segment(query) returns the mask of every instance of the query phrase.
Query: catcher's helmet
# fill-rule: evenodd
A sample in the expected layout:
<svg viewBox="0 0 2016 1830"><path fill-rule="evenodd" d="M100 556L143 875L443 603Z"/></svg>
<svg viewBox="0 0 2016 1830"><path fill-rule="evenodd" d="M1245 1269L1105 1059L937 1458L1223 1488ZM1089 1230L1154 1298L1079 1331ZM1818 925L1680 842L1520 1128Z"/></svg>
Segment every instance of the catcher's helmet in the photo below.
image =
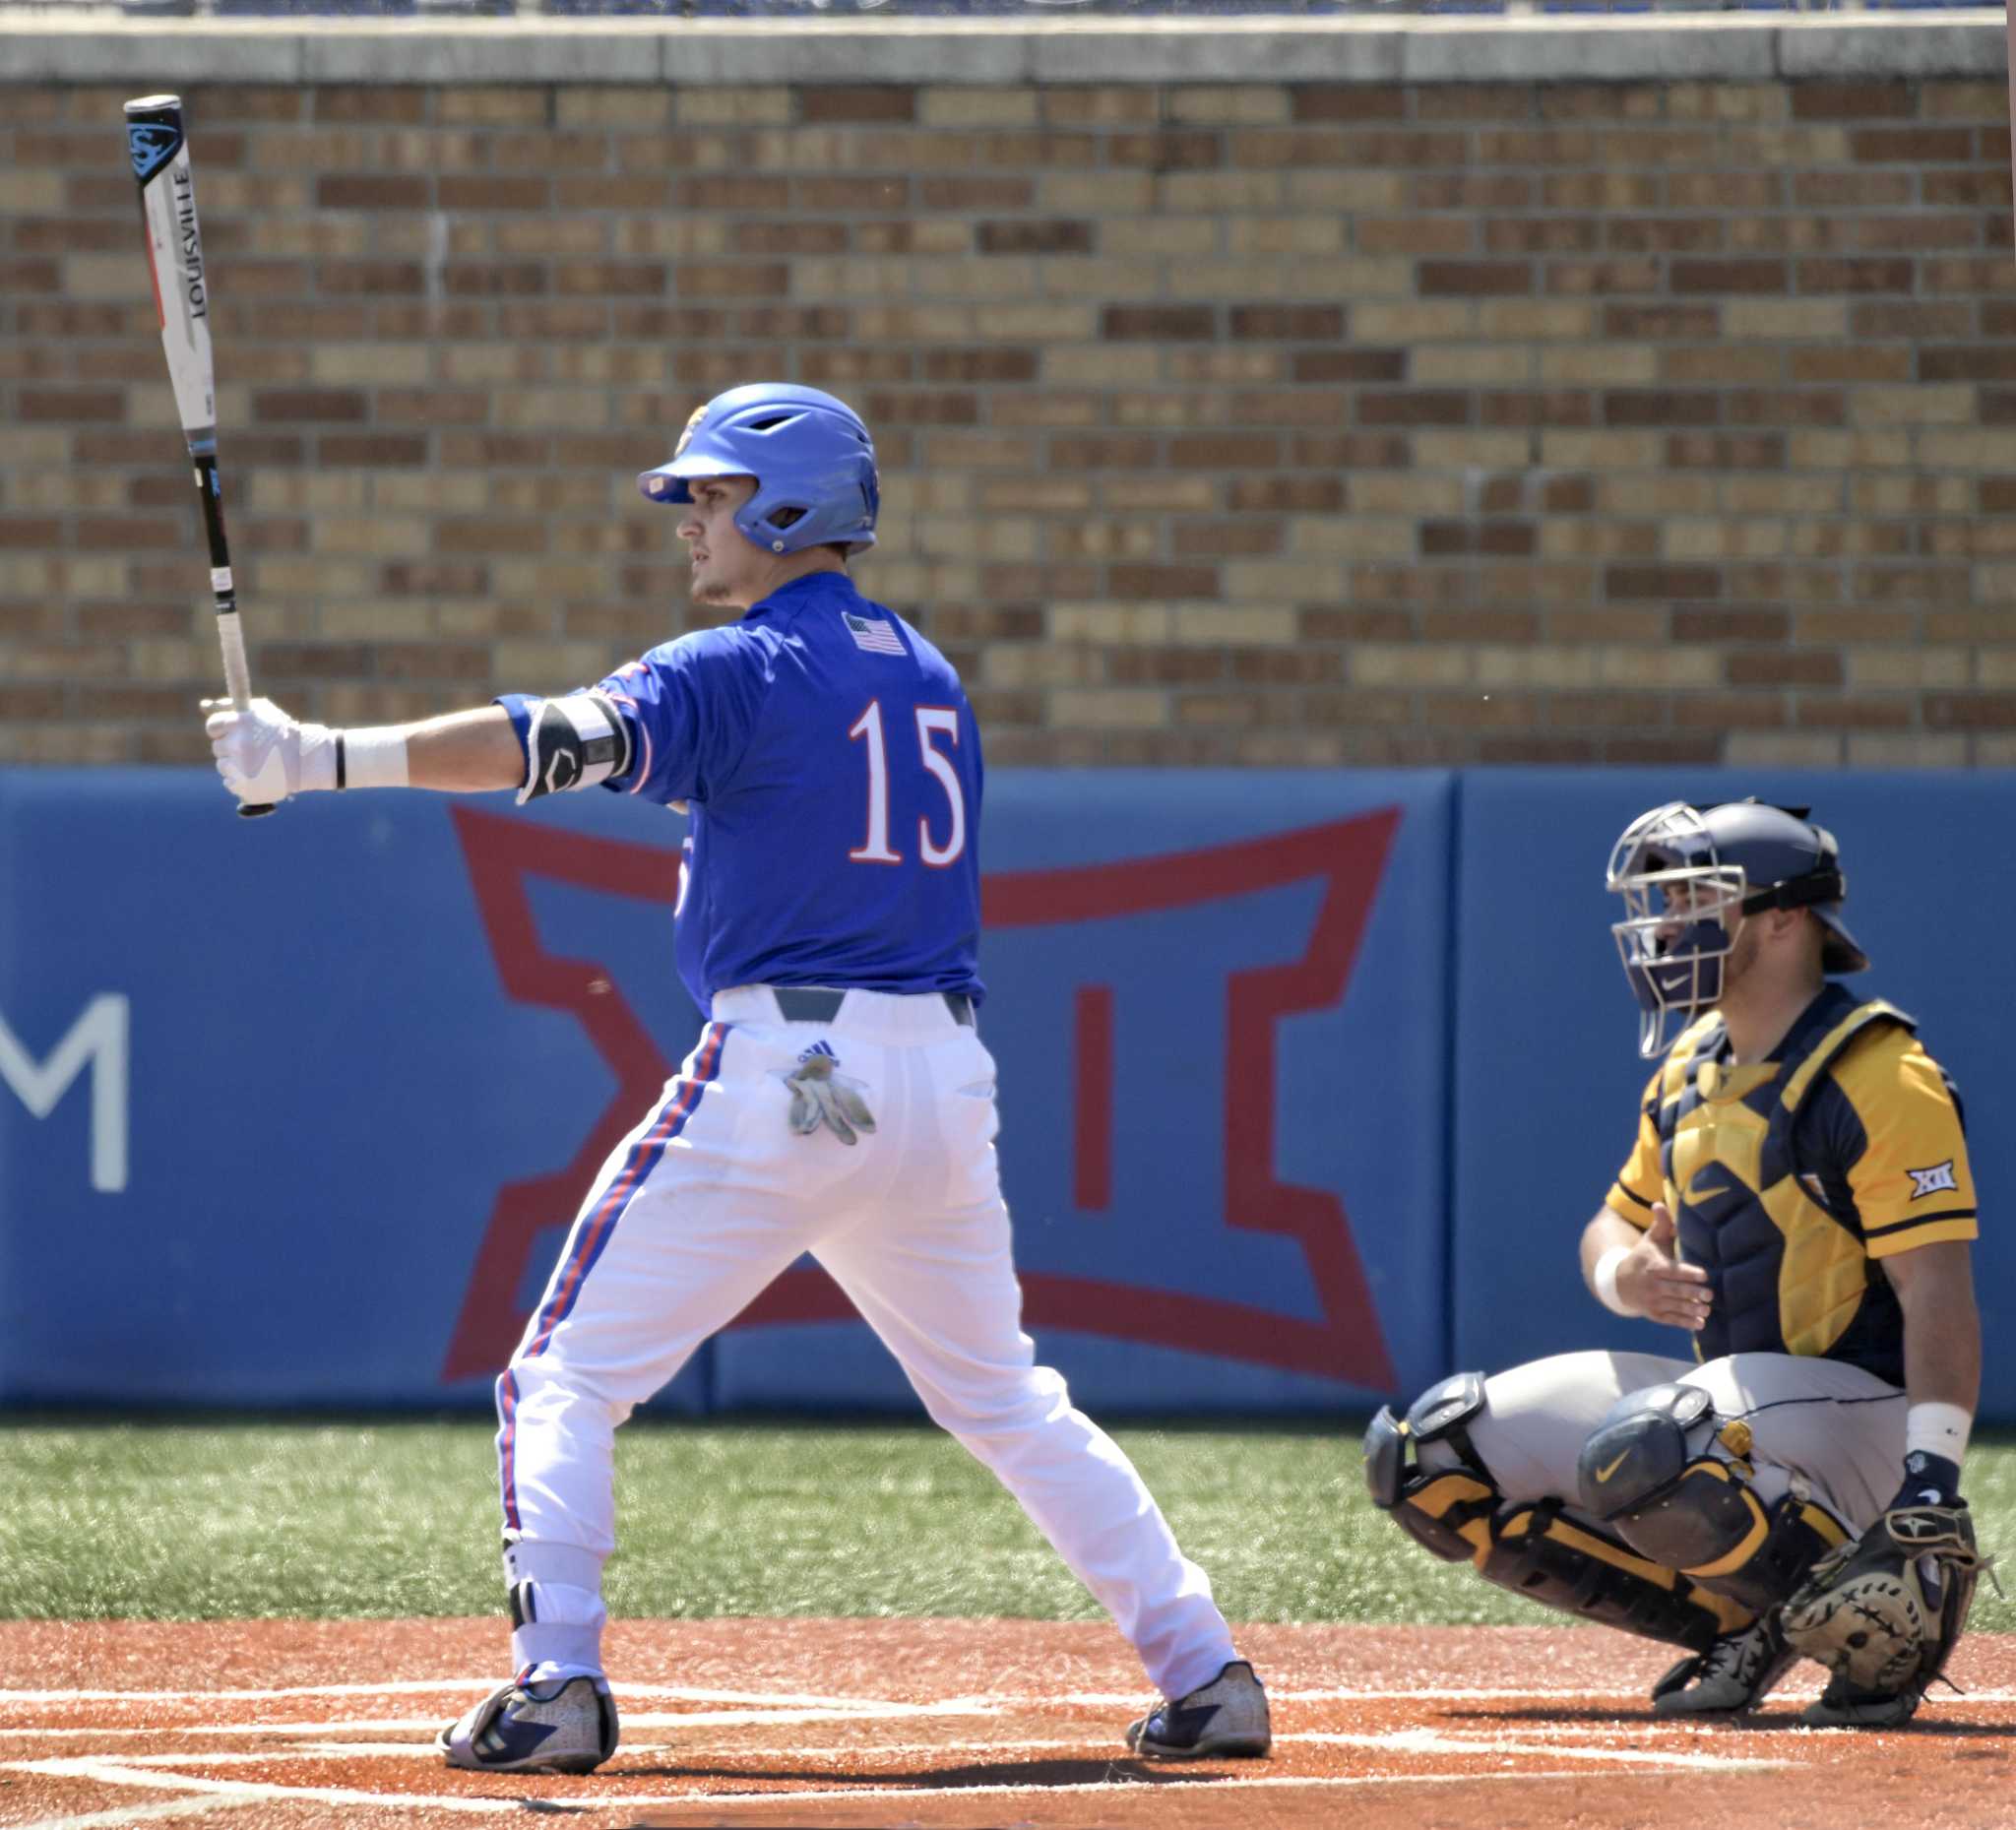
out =
<svg viewBox="0 0 2016 1830"><path fill-rule="evenodd" d="M735 388L714 398L692 415L670 461L638 476L640 490L650 500L665 503L690 503L692 478L749 474L759 479L757 489L734 517L738 530L754 543L779 555L829 542L843 543L850 553L873 545L880 488L872 443L864 423L843 401L813 388L787 383L759 383Z"/></svg>
<svg viewBox="0 0 2016 1830"><path fill-rule="evenodd" d="M1626 976L1641 1008L1640 1050L1648 1059L1664 1051L1670 1017L1691 1017L1715 1005L1722 993L1723 961L1732 949L1738 917L1773 909L1808 908L1823 929L1822 971L1834 975L1863 971L1869 962L1840 916L1847 888L1834 836L1807 820L1808 808L1784 809L1751 799L1703 807L1676 801L1652 810L1632 822L1612 848L1606 888L1625 898L1626 917L1612 925Z"/></svg>

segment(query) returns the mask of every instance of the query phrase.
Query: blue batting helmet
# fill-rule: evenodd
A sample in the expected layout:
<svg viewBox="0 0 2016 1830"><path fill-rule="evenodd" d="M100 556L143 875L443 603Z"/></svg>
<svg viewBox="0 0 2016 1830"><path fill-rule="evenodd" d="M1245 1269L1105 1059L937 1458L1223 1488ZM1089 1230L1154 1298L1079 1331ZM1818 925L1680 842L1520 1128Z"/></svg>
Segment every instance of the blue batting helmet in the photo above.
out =
<svg viewBox="0 0 2016 1830"><path fill-rule="evenodd" d="M734 517L737 528L752 542L779 555L829 542L844 543L851 553L873 544L880 487L871 438L859 416L840 399L810 387L774 382L745 385L720 395L693 413L669 463L640 474L638 487L649 500L665 503L691 502L690 479L748 474L759 480L755 492Z"/></svg>
<svg viewBox="0 0 2016 1830"><path fill-rule="evenodd" d="M1869 961L1841 916L1847 885L1833 834L1809 821L1807 808L1783 809L1753 799L1701 807L1675 802L1654 809L1633 822L1613 847L1606 887L1626 899L1626 919L1612 924L1629 982L1641 1008L1641 1051L1649 1058L1663 1050L1669 1017L1696 1015L1721 997L1724 961L1732 948L1737 917L1773 909L1808 908L1822 929L1822 971L1833 976L1865 970Z"/></svg>

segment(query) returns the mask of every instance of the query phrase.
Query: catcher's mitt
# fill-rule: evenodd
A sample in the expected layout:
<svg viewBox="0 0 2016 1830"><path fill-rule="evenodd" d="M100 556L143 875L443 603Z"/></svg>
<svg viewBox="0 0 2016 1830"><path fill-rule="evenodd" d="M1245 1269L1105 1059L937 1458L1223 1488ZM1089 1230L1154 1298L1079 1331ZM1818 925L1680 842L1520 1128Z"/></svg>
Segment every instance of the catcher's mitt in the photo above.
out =
<svg viewBox="0 0 2016 1830"><path fill-rule="evenodd" d="M1978 1551L1969 1511L1964 1502L1951 1506L1923 1505L1892 1509L1857 1541L1841 1546L1818 1562L1786 1605L1782 1620L1788 1643L1866 1693L1920 1694L1939 1675L1964 1629L1979 1577L1991 1561Z"/></svg>

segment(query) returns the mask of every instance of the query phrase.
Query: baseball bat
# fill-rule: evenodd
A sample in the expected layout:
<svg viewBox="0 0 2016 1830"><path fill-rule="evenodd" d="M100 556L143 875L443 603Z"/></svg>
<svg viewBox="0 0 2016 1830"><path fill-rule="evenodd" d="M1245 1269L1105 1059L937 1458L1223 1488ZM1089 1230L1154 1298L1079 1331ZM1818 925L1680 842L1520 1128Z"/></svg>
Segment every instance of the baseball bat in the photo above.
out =
<svg viewBox="0 0 2016 1830"><path fill-rule="evenodd" d="M210 553L212 586L226 685L232 704L242 712L251 706L251 687L221 507L208 283L201 242L181 97L159 94L124 102L129 153L140 195L145 242L170 380L200 498ZM273 804L239 804L238 812L246 818L271 813Z"/></svg>

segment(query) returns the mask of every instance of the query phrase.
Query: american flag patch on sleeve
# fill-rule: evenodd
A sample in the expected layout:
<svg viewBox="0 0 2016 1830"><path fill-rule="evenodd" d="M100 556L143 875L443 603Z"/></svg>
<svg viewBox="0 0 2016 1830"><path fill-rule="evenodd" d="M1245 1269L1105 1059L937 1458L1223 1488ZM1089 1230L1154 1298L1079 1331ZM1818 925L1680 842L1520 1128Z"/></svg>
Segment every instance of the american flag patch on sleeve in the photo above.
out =
<svg viewBox="0 0 2016 1830"><path fill-rule="evenodd" d="M850 612L843 611L843 618L856 646L867 652L903 657L906 651L894 626L890 621L863 617Z"/></svg>

